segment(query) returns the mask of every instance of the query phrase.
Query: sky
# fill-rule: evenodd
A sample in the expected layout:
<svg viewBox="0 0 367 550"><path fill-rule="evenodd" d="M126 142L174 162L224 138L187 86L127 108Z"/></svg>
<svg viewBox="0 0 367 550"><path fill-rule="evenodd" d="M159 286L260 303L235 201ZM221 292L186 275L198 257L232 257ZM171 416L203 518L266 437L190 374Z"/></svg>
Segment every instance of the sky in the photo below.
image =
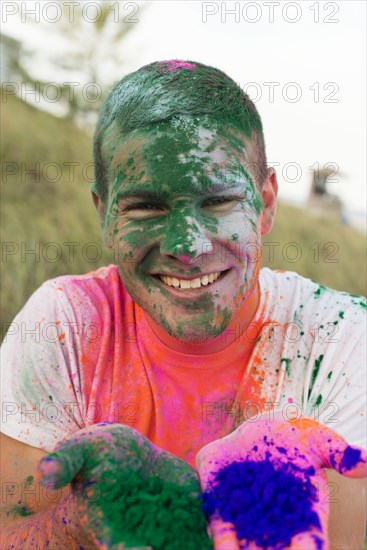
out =
<svg viewBox="0 0 367 550"><path fill-rule="evenodd" d="M250 95L259 111L263 121L269 163L277 169L280 186L280 197L290 202L303 204L308 196L313 170L327 165L336 171L329 189L343 200L348 210L366 212L367 204L365 150L366 152L366 3L362 1L321 2L304 0L296 2L279 1L211 2L166 0L150 2L131 2L122 9L122 3L114 2L117 26L125 18L137 19L133 29L115 53L120 54L122 70L117 72L115 79L152 61L168 59L183 59L197 61L218 67L234 79ZM54 32L55 24L45 22L35 25L30 15L19 21L19 14L10 15L14 2L3 2L3 32L27 42L41 53L50 48L67 49L67 43ZM93 2L81 1L90 5L87 17L93 18ZM25 2L29 8L38 2ZM6 3L6 21L4 25L4 7ZM106 58L106 71L111 70ZM49 13L52 18L52 6Z"/></svg>

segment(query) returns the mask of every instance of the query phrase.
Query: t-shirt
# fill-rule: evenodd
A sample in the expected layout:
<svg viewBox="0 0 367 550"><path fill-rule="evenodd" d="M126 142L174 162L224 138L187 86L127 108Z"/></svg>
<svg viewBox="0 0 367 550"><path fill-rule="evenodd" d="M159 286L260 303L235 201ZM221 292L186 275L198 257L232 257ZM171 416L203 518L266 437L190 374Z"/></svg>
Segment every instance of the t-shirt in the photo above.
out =
<svg viewBox="0 0 367 550"><path fill-rule="evenodd" d="M260 301L254 317L244 333L236 335L235 340L219 352L203 355L181 353L165 345L154 333L143 310L133 301L125 289L116 266L111 265L83 275L62 276L47 281L31 296L10 327L2 347L2 431L9 436L46 451L51 451L56 443L82 428L101 421L118 422L136 428L153 442L194 466L196 454L204 445L229 433L245 420L255 421L275 408L282 410L285 419L293 414L309 416L340 433L351 444L366 447L366 362L365 327L366 302L363 298L326 288L293 272L283 272L262 268L259 275ZM250 357L243 358L241 340L245 337L254 341Z"/></svg>

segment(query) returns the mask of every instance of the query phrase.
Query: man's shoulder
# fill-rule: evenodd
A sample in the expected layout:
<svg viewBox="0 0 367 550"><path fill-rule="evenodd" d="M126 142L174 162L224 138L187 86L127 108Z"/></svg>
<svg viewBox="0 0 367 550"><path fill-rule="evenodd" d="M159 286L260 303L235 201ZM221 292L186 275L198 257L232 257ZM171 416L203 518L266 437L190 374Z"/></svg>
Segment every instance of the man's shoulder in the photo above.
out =
<svg viewBox="0 0 367 550"><path fill-rule="evenodd" d="M269 268L262 268L260 274L260 282L261 290L268 296L268 300L276 307L280 308L284 307L300 314L303 313L309 316L335 316L335 320L340 321L346 319L352 320L358 322L365 317L366 311L366 298L362 296L343 291L336 290L304 276L292 271L273 270Z"/></svg>
<svg viewBox="0 0 367 550"><path fill-rule="evenodd" d="M117 289L122 290L123 288L117 266L113 264L111 264L83 274L73 274L61 275L51 279L46 280L40 288L46 292L54 290L58 292L60 296L64 293L68 295L86 294L91 296L115 293Z"/></svg>
<svg viewBox="0 0 367 550"><path fill-rule="evenodd" d="M101 267L95 270L82 274L71 274L61 275L47 280L44 284L49 285L65 287L70 286L85 285L87 286L93 284L99 285L104 282L114 281L119 281L120 279L117 266L111 263L110 265Z"/></svg>
<svg viewBox="0 0 367 550"><path fill-rule="evenodd" d="M101 311L106 307L113 308L113 304L117 302L121 305L130 299L122 284L117 267L113 264L79 275L62 275L45 281L30 297L20 313L43 318L63 316L77 317L90 316L92 310Z"/></svg>

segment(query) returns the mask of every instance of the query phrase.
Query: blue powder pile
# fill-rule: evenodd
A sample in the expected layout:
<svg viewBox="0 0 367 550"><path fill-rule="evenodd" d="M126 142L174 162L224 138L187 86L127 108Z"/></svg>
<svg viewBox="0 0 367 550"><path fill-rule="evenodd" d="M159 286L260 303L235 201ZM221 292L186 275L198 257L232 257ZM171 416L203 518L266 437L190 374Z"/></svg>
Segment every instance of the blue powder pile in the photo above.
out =
<svg viewBox="0 0 367 550"><path fill-rule="evenodd" d="M210 490L202 494L204 510L210 517L216 510L224 521L229 521L235 526L238 540L244 539L249 542L253 541L261 548L272 548L278 550L288 547L294 535L315 528L321 529L319 518L312 508L313 503L317 500L317 489L310 483L309 476L315 473L313 467L303 470L291 464L279 464L277 468L269 460L258 462L250 461L234 462L220 470L216 475L214 483ZM322 548L322 541L315 537L318 548Z"/></svg>
<svg viewBox="0 0 367 550"><path fill-rule="evenodd" d="M348 471L354 468L361 460L361 451L350 446L348 446L345 450L339 466L340 471L343 472ZM335 459L335 455L341 454L340 453L336 453L331 456L331 463L334 468L338 467Z"/></svg>

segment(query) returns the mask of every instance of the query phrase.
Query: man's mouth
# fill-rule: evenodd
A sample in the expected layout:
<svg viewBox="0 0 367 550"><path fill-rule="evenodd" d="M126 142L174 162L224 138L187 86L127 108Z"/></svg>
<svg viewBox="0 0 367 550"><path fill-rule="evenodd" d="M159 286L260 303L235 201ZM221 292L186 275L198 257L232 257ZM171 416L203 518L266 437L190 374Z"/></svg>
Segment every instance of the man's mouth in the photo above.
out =
<svg viewBox="0 0 367 550"><path fill-rule="evenodd" d="M158 278L165 284L170 287L176 288L180 290L194 289L198 289L202 287L210 286L212 284L228 272L229 270L214 272L206 274L202 276L190 279L181 279L177 277L173 277L161 274L154 275Z"/></svg>

